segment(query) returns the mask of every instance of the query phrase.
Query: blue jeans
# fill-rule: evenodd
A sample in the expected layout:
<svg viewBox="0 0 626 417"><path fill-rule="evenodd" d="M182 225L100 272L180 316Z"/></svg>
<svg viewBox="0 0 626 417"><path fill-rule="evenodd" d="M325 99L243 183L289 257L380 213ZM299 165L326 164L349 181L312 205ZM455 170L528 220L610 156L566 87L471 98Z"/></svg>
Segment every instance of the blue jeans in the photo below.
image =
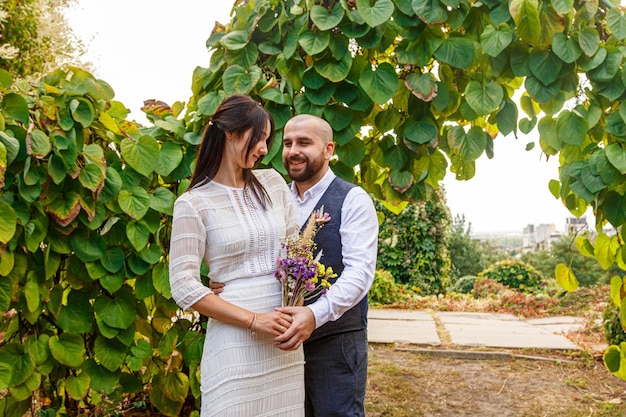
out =
<svg viewBox="0 0 626 417"><path fill-rule="evenodd" d="M366 329L332 335L304 344L305 364L305 405L306 417L365 417L365 411L364 404L367 378L368 352L367 334Z"/></svg>

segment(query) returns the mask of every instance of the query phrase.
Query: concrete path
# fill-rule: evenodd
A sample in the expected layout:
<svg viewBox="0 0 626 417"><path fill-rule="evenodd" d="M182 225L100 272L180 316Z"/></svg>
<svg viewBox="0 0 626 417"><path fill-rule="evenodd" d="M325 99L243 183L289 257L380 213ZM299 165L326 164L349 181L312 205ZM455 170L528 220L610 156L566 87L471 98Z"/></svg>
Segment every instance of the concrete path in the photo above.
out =
<svg viewBox="0 0 626 417"><path fill-rule="evenodd" d="M446 344L459 347L529 348L565 350L580 350L581 348L569 340L564 334L583 325L583 319L578 317L561 317L527 320L522 320L510 314L442 312L432 312L370 308L368 315L368 338L370 343L394 343L433 346L442 346L442 337Z"/></svg>

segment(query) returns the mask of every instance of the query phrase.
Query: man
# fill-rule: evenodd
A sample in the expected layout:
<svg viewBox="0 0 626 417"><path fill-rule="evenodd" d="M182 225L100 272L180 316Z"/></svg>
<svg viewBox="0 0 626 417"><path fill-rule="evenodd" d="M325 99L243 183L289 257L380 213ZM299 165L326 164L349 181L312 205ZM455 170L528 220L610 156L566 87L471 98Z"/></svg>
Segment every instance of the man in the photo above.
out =
<svg viewBox="0 0 626 417"><path fill-rule="evenodd" d="M324 205L324 212L330 213L330 221L324 224L315 237L317 249L324 251L320 261L326 266L331 266L338 276L326 294L307 302L305 307L287 307L277 309L293 316L289 329L274 339L277 347L286 350L294 350L304 343L305 367L306 417L365 417L364 403L366 387L368 357L367 332L367 295L372 283L376 264L378 233L378 220L372 200L362 188L336 177L328 165L334 151L332 127L323 119L310 115L298 115L289 120L284 128L282 161L292 181L291 188L296 204L299 224L303 227L312 212ZM222 284L210 282L211 289L218 294Z"/></svg>
<svg viewBox="0 0 626 417"><path fill-rule="evenodd" d="M326 294L311 301L304 307L286 307L278 310L293 315L293 322L284 334L275 338L278 348L289 350L296 349L304 342L305 365L306 417L365 416L364 403L367 373L367 294L372 283L376 264L378 233L378 220L372 200L363 189L339 178L329 169L329 162L334 152L332 127L323 119L310 115L297 115L285 125L283 143L283 163L292 181L291 188L296 202L299 225L304 225L313 210L322 207L330 214L331 220L320 229L315 239L318 249L323 251L322 263L333 268L338 277Z"/></svg>

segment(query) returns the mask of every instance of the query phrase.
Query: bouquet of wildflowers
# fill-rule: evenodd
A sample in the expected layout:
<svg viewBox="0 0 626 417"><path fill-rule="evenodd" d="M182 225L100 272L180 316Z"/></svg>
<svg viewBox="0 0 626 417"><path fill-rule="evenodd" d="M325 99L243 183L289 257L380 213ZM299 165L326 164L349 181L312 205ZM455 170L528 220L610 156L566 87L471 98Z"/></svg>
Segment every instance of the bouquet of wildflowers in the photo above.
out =
<svg viewBox="0 0 626 417"><path fill-rule="evenodd" d="M282 253L277 260L277 269L274 276L280 281L282 289L282 306L295 306L302 305L305 300L324 293L330 286L329 279L336 277L331 267L326 267L318 261L322 255L321 251L313 258L313 253L316 247L313 239L320 228L331 219L328 213L323 213L323 206L318 210L312 213L304 229L298 237L288 239L281 244Z"/></svg>

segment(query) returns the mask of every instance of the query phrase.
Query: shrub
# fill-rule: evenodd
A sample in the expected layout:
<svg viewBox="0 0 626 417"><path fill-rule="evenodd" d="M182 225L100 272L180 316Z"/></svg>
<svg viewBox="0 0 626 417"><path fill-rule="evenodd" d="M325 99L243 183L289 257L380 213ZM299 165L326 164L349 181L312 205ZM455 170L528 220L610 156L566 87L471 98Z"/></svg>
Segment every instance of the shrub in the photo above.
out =
<svg viewBox="0 0 626 417"><path fill-rule="evenodd" d="M542 274L531 265L519 260L511 259L507 259L494 264L478 274L478 279L492 279L512 289L527 293L534 294L540 291L545 285L545 281Z"/></svg>
<svg viewBox="0 0 626 417"><path fill-rule="evenodd" d="M471 293L474 287L477 277L472 275L467 275L458 279L454 284L452 288L453 291L459 293L467 294Z"/></svg>
<svg viewBox="0 0 626 417"><path fill-rule="evenodd" d="M476 298L498 297L506 291L508 290L508 287L494 280L490 279L477 279L474 284L472 291L472 295Z"/></svg>
<svg viewBox="0 0 626 417"><path fill-rule="evenodd" d="M396 283L392 274L387 271L378 269L375 272L373 283L368 295L369 302L373 305L378 305L391 304L397 301L400 297L400 288Z"/></svg>
<svg viewBox="0 0 626 417"><path fill-rule="evenodd" d="M610 301L606 305L603 311L603 326L606 340L609 345L620 345L621 342L626 342L626 333L622 325L620 317L620 308Z"/></svg>

